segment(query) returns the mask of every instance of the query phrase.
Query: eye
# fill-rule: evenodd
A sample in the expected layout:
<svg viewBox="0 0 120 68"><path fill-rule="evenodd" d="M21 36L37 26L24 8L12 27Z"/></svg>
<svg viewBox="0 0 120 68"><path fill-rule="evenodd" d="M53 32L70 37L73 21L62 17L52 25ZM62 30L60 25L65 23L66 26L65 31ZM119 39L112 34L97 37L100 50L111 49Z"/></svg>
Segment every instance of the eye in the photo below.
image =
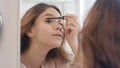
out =
<svg viewBox="0 0 120 68"><path fill-rule="evenodd" d="M52 19L46 19L46 21L44 22L51 23L54 21Z"/></svg>

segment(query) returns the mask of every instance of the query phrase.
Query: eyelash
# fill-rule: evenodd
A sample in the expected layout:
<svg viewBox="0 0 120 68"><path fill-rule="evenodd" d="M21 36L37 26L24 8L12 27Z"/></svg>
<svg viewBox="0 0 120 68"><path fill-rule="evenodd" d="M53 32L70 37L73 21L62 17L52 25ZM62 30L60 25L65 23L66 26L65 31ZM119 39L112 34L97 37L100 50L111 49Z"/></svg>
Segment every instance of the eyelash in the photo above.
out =
<svg viewBox="0 0 120 68"><path fill-rule="evenodd" d="M50 19L46 19L47 24L48 23L52 23L53 21Z"/></svg>
<svg viewBox="0 0 120 68"><path fill-rule="evenodd" d="M46 21L44 22L51 23L55 21L52 19L46 19ZM58 21L61 26L63 26L63 24L59 21Z"/></svg>

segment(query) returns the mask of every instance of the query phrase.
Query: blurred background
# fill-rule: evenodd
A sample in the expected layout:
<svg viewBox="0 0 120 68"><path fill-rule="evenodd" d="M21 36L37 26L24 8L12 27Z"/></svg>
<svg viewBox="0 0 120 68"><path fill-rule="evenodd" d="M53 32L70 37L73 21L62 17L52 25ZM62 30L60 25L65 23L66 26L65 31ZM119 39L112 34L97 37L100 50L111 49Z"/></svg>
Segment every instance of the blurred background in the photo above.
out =
<svg viewBox="0 0 120 68"><path fill-rule="evenodd" d="M0 15L2 16L0 16L2 20L2 23L0 25L0 68L20 68L18 67L19 59L18 61L19 57L19 49L20 51L19 44L20 46L19 41L20 41L19 36L19 30L20 32L19 28L20 24L19 26L19 8L20 2L16 0L0 0Z"/></svg>

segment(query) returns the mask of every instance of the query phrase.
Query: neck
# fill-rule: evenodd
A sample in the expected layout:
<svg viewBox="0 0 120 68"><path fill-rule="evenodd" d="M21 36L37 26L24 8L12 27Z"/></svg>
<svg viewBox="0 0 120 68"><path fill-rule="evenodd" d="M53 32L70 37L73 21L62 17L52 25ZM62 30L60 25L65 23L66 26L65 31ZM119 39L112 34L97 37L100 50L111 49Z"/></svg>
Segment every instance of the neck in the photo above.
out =
<svg viewBox="0 0 120 68"><path fill-rule="evenodd" d="M30 44L30 46L28 50L24 53L21 55L21 62L27 66L29 68L40 68L41 65L44 61L47 54L50 49L45 47L44 45L39 45L35 43L31 43L33 44Z"/></svg>

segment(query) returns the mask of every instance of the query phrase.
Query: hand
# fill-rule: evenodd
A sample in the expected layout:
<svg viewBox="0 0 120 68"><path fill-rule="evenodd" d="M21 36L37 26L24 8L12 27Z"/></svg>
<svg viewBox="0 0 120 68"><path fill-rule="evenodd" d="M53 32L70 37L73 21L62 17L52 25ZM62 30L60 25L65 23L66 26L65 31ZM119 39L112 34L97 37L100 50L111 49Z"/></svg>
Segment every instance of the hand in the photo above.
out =
<svg viewBox="0 0 120 68"><path fill-rule="evenodd" d="M80 31L80 27L77 16L76 16L72 14L67 14L65 17L66 22L65 31L65 35L68 42L73 51L73 52L75 55L76 56L78 52L78 35Z"/></svg>

